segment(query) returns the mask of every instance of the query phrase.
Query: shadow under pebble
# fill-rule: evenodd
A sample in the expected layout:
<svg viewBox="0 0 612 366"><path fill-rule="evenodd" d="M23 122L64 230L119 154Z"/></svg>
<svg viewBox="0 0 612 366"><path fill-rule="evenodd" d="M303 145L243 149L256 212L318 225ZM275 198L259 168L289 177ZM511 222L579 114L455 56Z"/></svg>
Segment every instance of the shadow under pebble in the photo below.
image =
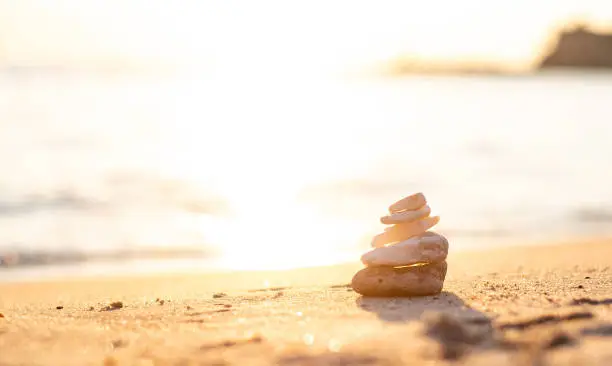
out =
<svg viewBox="0 0 612 366"><path fill-rule="evenodd" d="M439 345L437 357L448 360L456 360L462 357L475 347L489 347L494 340L494 331L491 319L484 314L467 306L463 300L453 293L449 292L443 292L434 296L407 298L381 298L359 297L356 304L363 310L375 313L383 321L400 323L419 320L423 323L422 335L433 340Z"/></svg>
<svg viewBox="0 0 612 366"><path fill-rule="evenodd" d="M420 297L408 297L404 298L398 297L394 298L358 297L356 301L357 306L366 311L376 313L381 320L389 322L407 322L413 320L419 320L425 312L443 312L470 323L488 324L492 321L483 313L476 310L466 305L464 301L455 294L451 292L444 291L437 295Z"/></svg>

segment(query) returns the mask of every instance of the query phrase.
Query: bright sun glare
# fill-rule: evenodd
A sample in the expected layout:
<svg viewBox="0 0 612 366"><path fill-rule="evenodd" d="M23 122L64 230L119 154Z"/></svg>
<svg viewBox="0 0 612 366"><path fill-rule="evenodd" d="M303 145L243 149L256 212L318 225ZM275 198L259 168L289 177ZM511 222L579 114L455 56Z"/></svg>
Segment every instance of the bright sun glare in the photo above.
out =
<svg viewBox="0 0 612 366"><path fill-rule="evenodd" d="M257 129L279 132L285 120L277 116L271 116L270 126L264 123L236 131L237 126L220 122L215 133L226 137L205 139L207 126L203 124L201 131L188 123L191 128L173 129L174 138L169 144L172 153L159 161L158 169L178 178L215 188L215 192L224 198L230 207L231 214L211 221L204 217L201 224L202 233L208 241L220 247L225 267L247 269L276 269L303 266L328 264L347 259L338 249L356 244L364 230L353 222L324 214L299 199L300 192L309 185L354 176L367 159L353 154L354 162L340 163L329 158L335 146L334 142L341 139L343 125L327 126L323 123L317 124L316 116L310 119L315 125L300 134L300 138L283 140L274 139L262 140L252 136L261 136ZM221 110L213 108L207 111L212 119L248 120L252 118L247 111L236 110L230 117ZM328 145L311 146L315 136L324 134L333 137ZM203 157L217 156L214 163L220 165L213 169L208 165L196 169ZM246 153L250 161L258 162L249 167L243 164ZM210 175L210 171L224 171L223 177ZM227 141L233 141L231 148L226 145ZM172 146L182 146L179 152ZM284 108L291 108L287 101Z"/></svg>

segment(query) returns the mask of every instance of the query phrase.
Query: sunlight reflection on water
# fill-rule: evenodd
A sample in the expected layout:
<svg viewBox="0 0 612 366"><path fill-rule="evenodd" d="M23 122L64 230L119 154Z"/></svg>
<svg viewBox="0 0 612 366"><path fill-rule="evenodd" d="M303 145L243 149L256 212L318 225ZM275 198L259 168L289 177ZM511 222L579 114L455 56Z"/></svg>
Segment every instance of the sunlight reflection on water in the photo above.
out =
<svg viewBox="0 0 612 366"><path fill-rule="evenodd" d="M449 236L456 249L527 238L545 239L570 235L610 235L609 224L598 215L576 213L605 211L612 206L612 179L605 168L609 162L612 127L605 118L612 98L611 75L551 75L516 78L417 77L393 80L332 82L319 80L231 81L190 78L167 80L72 78L68 75L31 79L1 75L0 126L0 163L6 172L0 179L0 247L21 250L55 250L94 251L143 246L165 247L184 246L219 249L221 266L233 268L274 268L331 263L351 258L368 247L369 238L383 227L378 221L390 202L413 191L425 191L434 212L443 218L436 229Z"/></svg>

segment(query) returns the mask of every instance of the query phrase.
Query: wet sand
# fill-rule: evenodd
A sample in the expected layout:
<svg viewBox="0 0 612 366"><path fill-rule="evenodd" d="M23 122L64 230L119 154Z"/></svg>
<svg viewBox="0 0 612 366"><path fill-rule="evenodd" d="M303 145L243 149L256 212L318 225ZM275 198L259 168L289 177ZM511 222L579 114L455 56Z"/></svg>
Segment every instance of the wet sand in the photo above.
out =
<svg viewBox="0 0 612 366"><path fill-rule="evenodd" d="M200 275L171 275L123 278L70 279L59 281L0 284L0 365L334 365L408 365L412 364L521 365L612 365L612 240L592 240L565 244L505 248L450 254L448 275L443 292L436 296L408 299L362 298L348 286L353 273L362 267L359 263L325 267L272 272L243 272Z"/></svg>

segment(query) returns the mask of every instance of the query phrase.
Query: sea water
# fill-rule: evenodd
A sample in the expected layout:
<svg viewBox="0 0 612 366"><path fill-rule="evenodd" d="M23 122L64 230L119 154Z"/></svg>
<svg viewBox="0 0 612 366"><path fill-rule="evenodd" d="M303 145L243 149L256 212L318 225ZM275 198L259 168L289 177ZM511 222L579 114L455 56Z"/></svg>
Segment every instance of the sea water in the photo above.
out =
<svg viewBox="0 0 612 366"><path fill-rule="evenodd" d="M552 72L521 76L416 76L392 78L357 77L320 80L298 76L286 78L209 78L192 74L161 77L99 74L44 70L6 71L0 72L0 224L0 280L49 278L54 275L92 275L187 270L260 269L329 264L356 259L368 247L370 238L384 227L378 222L389 204L407 194L423 190L441 221L436 230L449 237L453 250L569 239L583 236L598 237L612 235L612 117L612 73Z"/></svg>

